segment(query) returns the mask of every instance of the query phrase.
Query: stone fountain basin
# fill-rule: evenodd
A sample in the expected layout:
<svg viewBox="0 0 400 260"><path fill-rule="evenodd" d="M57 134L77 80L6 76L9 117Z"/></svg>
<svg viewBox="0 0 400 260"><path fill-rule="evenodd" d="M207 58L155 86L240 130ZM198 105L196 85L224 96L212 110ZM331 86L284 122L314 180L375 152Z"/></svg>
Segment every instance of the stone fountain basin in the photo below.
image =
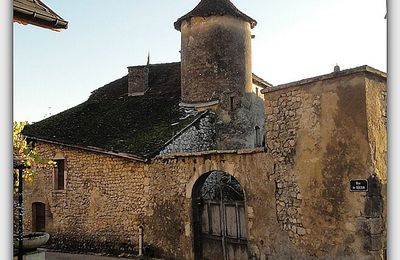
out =
<svg viewBox="0 0 400 260"><path fill-rule="evenodd" d="M48 233L44 232L33 232L28 234L24 235L23 240L23 249L27 251L34 250L43 245L49 240L50 236ZM14 248L18 249L19 245L18 236L14 236L14 242L13 240Z"/></svg>

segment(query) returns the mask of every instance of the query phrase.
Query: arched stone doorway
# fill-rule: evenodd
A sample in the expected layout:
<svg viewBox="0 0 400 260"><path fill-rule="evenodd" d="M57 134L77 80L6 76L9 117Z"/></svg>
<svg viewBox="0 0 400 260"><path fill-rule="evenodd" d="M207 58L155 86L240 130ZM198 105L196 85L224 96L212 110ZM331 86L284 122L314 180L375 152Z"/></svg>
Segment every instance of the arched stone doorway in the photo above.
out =
<svg viewBox="0 0 400 260"><path fill-rule="evenodd" d="M215 260L224 259L248 259L247 248L247 219L245 213L245 197L244 192L239 182L232 176L224 172L218 171L213 171L201 176L196 182L193 188L192 196L193 218L194 244L195 259L211 259Z"/></svg>
<svg viewBox="0 0 400 260"><path fill-rule="evenodd" d="M46 227L45 214L45 204L40 202L35 202L33 203L32 204L32 231L37 232L44 232Z"/></svg>

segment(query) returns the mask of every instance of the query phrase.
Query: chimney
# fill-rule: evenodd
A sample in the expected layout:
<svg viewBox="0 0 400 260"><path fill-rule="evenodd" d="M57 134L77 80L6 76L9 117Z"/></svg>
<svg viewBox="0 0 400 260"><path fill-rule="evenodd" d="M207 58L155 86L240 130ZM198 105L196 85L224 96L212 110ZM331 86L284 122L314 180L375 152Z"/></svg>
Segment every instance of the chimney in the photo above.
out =
<svg viewBox="0 0 400 260"><path fill-rule="evenodd" d="M334 72L340 72L340 67L336 64L334 68Z"/></svg>
<svg viewBox="0 0 400 260"><path fill-rule="evenodd" d="M149 65L146 65L142 66L134 66L128 67L128 96L139 96L144 95L144 93L148 90L149 72Z"/></svg>

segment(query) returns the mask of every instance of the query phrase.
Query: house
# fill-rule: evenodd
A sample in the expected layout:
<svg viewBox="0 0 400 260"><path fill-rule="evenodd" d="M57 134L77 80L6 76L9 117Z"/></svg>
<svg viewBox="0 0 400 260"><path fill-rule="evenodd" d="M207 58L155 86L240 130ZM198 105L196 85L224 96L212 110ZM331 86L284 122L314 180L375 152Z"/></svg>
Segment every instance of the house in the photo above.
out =
<svg viewBox="0 0 400 260"><path fill-rule="evenodd" d="M62 18L40 0L13 0L13 21L25 25L30 24L44 28L58 31L62 29L67 29L68 25L68 22Z"/></svg>
<svg viewBox="0 0 400 260"><path fill-rule="evenodd" d="M202 0L192 11L178 19L174 25L182 37L181 62L143 65L128 67L127 75L95 90L87 100L79 105L27 127L24 132L43 156L54 160L58 163L54 169L39 168L35 181L27 187L25 199L26 211L25 228L31 230L45 230L51 234L50 248L104 252L138 252L138 239L144 239L145 254L174 259L348 259L356 258L382 259L386 246L386 74L367 65L341 71L337 66L332 73L277 86L272 85L251 72L251 30L257 22L240 11L228 0Z"/></svg>
<svg viewBox="0 0 400 260"><path fill-rule="evenodd" d="M63 29L67 29L69 23L58 15L41 1L39 0L13 0L13 22L25 25L29 24L56 31ZM23 230L22 226L23 220L23 213L22 197L23 193L22 184L22 169L27 168L17 155L13 153L13 167L14 171L19 170L21 175L18 181L18 193L13 193L13 233L16 234L18 229L19 248L18 249L18 258L22 258L22 244ZM14 184L15 186L15 179Z"/></svg>

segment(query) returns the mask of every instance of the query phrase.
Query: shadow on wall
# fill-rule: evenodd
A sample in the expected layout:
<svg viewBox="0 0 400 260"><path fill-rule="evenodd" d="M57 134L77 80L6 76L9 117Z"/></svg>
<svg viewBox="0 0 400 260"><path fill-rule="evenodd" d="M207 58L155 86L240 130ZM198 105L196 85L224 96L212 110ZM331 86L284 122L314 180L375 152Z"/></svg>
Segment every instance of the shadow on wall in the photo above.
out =
<svg viewBox="0 0 400 260"><path fill-rule="evenodd" d="M243 93L242 97L236 96L232 99L229 95L225 95L225 97L221 98L221 108L217 111L216 130L216 145L217 149L222 150L252 148L265 146L265 118L264 101L259 91L255 90L255 92L247 93Z"/></svg>
<svg viewBox="0 0 400 260"><path fill-rule="evenodd" d="M382 196L382 189L384 189L383 185L379 177L375 175L371 175L368 179L368 191L366 195L365 206L365 216L366 218L364 223L362 223L362 230L365 236L364 245L364 249L371 251L379 251L383 250L383 255L386 250L386 239L385 241L386 234L384 233L386 224L384 217L384 200Z"/></svg>

